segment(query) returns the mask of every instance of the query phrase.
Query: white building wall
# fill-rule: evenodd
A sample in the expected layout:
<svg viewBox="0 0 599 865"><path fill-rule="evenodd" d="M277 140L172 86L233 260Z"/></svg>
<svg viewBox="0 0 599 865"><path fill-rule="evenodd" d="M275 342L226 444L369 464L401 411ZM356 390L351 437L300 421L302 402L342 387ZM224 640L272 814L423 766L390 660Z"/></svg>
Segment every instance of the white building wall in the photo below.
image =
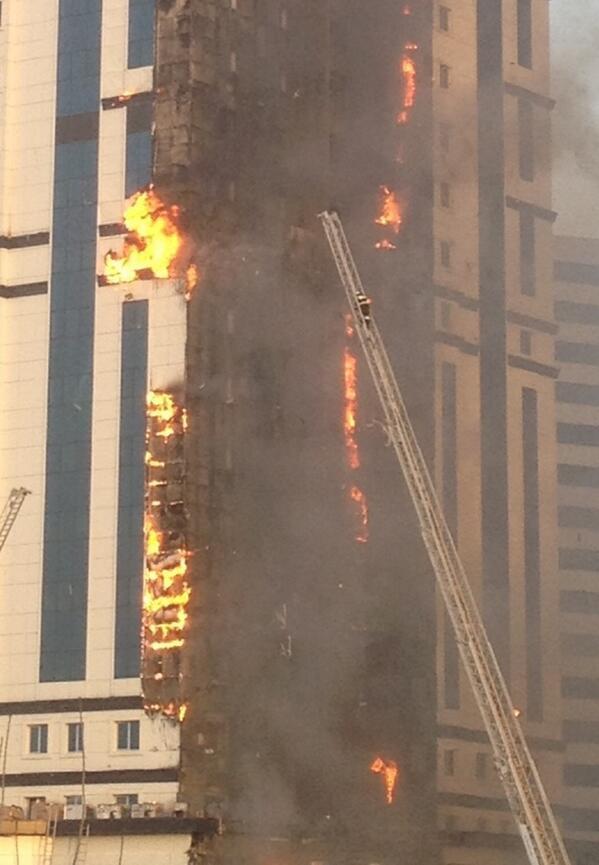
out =
<svg viewBox="0 0 599 865"><path fill-rule="evenodd" d="M0 299L0 506L13 486L25 486L31 490L0 558L0 704L36 701L140 695L139 679L114 679L114 652L121 342L121 305L129 299L149 299L149 387L166 387L183 382L187 306L176 280L140 282L127 287L99 286L96 291L87 644L87 676L85 682L39 683L39 640L41 613L47 385L49 338L49 295ZM58 21L58 0L4 0L0 45L0 236L52 231L52 209ZM149 719L138 710L84 712L87 772L176 768L179 762L179 729L170 722ZM66 752L67 724L79 720L78 714L59 712L20 714L13 712L7 746L7 803L24 804L27 797L41 795L54 802L79 793L79 785L30 785L14 786L19 773L80 772L81 756ZM103 0L102 97L152 90L153 68L127 70L128 0ZM121 222L124 210L126 109L102 110L100 106L100 136L98 225ZM0 287L50 282L51 243L0 251ZM177 792L176 782L90 783L87 798L92 803L110 802L117 793L137 793L139 800L173 802ZM138 720L142 726L139 752L119 752L116 748L116 720ZM49 749L46 755L29 754L29 725L49 724ZM97 272L102 273L104 253L122 244L119 238L99 238ZM9 707L0 718L0 739L5 741Z"/></svg>

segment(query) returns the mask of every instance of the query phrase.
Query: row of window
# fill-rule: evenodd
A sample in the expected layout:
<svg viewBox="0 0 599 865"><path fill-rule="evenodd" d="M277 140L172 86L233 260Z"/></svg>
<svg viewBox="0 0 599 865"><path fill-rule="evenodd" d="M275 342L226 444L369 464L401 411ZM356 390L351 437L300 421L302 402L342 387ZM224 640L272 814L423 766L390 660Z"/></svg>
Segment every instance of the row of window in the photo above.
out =
<svg viewBox="0 0 599 865"><path fill-rule="evenodd" d="M517 60L519 65L526 68L532 68L532 37L533 33L532 10L532 0L517 0ZM451 12L450 8L444 5L440 5L438 9L438 22L440 31L450 32L451 22ZM231 0L232 3L237 0Z"/></svg>
<svg viewBox="0 0 599 865"><path fill-rule="evenodd" d="M116 750L129 751L140 750L140 722L136 720L116 721L115 730ZM48 754L48 724L40 723L29 725L29 753L36 754ZM67 723L67 750L71 753L83 752L84 747L84 727L81 722Z"/></svg>
<svg viewBox="0 0 599 865"><path fill-rule="evenodd" d="M527 211L520 211L520 290L523 295L533 297L536 293L536 244L535 217ZM440 240L438 250L440 266L448 270L452 268L452 242L445 240ZM449 187L441 197L441 200L449 201ZM599 357L599 349L595 349L595 354Z"/></svg>
<svg viewBox="0 0 599 865"><path fill-rule="evenodd" d="M476 752L474 762L474 776L480 780L485 780L488 776L491 765L490 755L484 752ZM452 748L443 750L443 759L442 763L444 776L455 776L457 765L457 749Z"/></svg>

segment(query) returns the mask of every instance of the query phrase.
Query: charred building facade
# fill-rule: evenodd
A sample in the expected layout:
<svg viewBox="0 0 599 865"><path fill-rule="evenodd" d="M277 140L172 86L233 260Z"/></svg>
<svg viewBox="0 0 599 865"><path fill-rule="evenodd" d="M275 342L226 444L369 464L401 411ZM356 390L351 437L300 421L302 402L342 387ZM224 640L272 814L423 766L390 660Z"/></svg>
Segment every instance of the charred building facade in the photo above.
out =
<svg viewBox="0 0 599 865"><path fill-rule="evenodd" d="M39 322L36 467L30 479L19 476L11 452L23 433L10 417L11 389L2 389L3 440L9 441L1 478L37 489L36 521L16 527L7 550L16 564L27 531L44 538L42 559L27 564L32 591L27 695L7 671L5 708L33 730L29 713L61 709L44 701L69 692L71 712L95 711L128 711L124 742L141 730L143 758L121 786L97 793L182 801L195 814L222 821L224 835L212 850L224 860L255 862L458 863L523 861L524 853L494 774L490 750L462 671L407 496L391 454L315 214L329 205L340 209L449 520L551 795L561 802L562 745L559 683L553 317L551 285L550 126L548 12L545 0L435 3L425 0L92 0L51 4L47 63L30 66L26 50L41 13L32 0L10 10L3 51L58 104L41 123L54 157L45 168L46 217L6 208L1 327L20 344L31 332L25 314ZM5 177L22 177L25 155L14 144L5 148ZM1 365L19 380L26 357L11 358L7 340ZM112 770L113 752L101 735L97 772ZM5 108L24 124L29 90ZM48 775L45 797L76 795ZM43 251L21 270L35 237ZM32 638L41 620L41 646Z"/></svg>

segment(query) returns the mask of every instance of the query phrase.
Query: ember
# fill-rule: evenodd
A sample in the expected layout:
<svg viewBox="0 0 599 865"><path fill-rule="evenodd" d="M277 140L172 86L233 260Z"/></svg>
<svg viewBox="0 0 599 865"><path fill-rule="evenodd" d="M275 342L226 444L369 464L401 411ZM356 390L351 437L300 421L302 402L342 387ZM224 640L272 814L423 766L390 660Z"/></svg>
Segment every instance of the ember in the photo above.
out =
<svg viewBox="0 0 599 865"><path fill-rule="evenodd" d="M360 525L358 532L354 538L360 543L367 543L369 538L368 518L369 519L367 502L365 494L357 485L351 486L350 495L351 500L355 505L357 510L357 514Z"/></svg>

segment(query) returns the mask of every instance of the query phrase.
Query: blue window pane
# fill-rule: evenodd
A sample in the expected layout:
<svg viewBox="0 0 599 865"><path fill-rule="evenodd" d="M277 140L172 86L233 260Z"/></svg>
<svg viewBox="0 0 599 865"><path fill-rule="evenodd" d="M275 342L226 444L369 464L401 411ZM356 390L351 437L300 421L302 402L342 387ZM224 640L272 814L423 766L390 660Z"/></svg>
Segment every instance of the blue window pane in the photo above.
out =
<svg viewBox="0 0 599 865"><path fill-rule="evenodd" d="M135 301L124 304L122 314L120 433L119 452L119 488L117 552L115 646L115 678L138 677L140 669L140 642L143 553L144 465L145 444L148 338L148 301Z"/></svg>
<svg viewBox="0 0 599 865"><path fill-rule="evenodd" d="M128 134L126 146L126 164L125 197L128 197L143 187L147 186L151 182L152 164L152 141L150 131L142 131Z"/></svg>
<svg viewBox="0 0 599 865"><path fill-rule="evenodd" d="M154 19L155 5L154 0L129 0L129 31L128 54L128 68L135 68L154 65Z"/></svg>

